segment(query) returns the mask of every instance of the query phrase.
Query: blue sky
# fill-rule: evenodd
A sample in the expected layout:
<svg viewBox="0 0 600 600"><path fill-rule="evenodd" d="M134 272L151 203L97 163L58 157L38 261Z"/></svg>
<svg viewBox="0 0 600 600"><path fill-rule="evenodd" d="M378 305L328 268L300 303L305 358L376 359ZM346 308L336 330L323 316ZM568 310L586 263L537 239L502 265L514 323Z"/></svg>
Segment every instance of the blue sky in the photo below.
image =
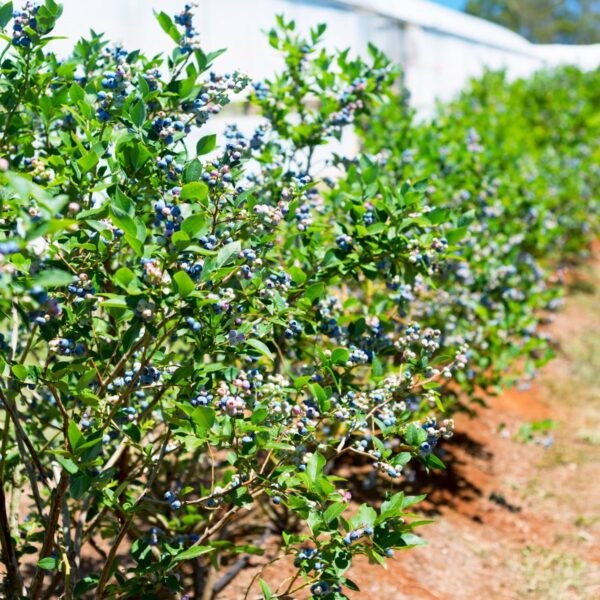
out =
<svg viewBox="0 0 600 600"><path fill-rule="evenodd" d="M434 0L436 3L441 4L445 6L453 8L462 9L465 3L465 0Z"/></svg>

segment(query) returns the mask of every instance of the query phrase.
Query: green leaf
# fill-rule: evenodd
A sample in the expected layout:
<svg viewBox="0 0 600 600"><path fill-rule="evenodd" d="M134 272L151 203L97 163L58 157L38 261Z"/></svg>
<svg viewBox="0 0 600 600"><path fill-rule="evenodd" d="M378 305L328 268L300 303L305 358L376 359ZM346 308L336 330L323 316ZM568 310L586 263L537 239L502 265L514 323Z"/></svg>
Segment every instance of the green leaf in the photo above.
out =
<svg viewBox="0 0 600 600"><path fill-rule="evenodd" d="M327 525L330 523L344 512L347 508L347 504L342 502L332 503L324 512L323 519Z"/></svg>
<svg viewBox="0 0 600 600"><path fill-rule="evenodd" d="M457 225L460 229L466 227L474 221L476 217L475 210L471 209L460 216Z"/></svg>
<svg viewBox="0 0 600 600"><path fill-rule="evenodd" d="M71 85L69 89L69 95L74 104L76 104L81 101L85 99L85 92L81 86L74 82Z"/></svg>
<svg viewBox="0 0 600 600"><path fill-rule="evenodd" d="M179 271L174 274L173 278L176 282L179 294L183 297L187 296L195 290L195 285L193 281L188 274L184 271Z"/></svg>
<svg viewBox="0 0 600 600"><path fill-rule="evenodd" d="M367 504L362 504L359 509L358 517L361 524L366 527L373 527L377 518L377 513L374 508Z"/></svg>
<svg viewBox="0 0 600 600"><path fill-rule="evenodd" d="M140 128L143 125L146 119L146 107L144 101L140 99L132 103L129 110L129 114L133 123Z"/></svg>
<svg viewBox="0 0 600 600"><path fill-rule="evenodd" d="M305 297L312 302L313 301L324 296L325 294L325 286L323 282L319 282L311 286L307 289L305 293Z"/></svg>
<svg viewBox="0 0 600 600"><path fill-rule="evenodd" d="M46 289L62 287L66 286L73 282L73 276L68 272L57 269L47 269L38 274L34 280L36 284Z"/></svg>
<svg viewBox="0 0 600 600"><path fill-rule="evenodd" d="M45 557L38 562L38 566L40 569L47 570L55 570L58 564L58 560L56 558L52 557Z"/></svg>
<svg viewBox="0 0 600 600"><path fill-rule="evenodd" d="M198 156L210 153L216 148L216 134L211 134L201 138L198 142L196 148L196 152Z"/></svg>
<svg viewBox="0 0 600 600"><path fill-rule="evenodd" d="M322 470L326 463L325 457L318 453L314 453L310 458L307 464L307 468L306 472L311 481L316 481L317 477L322 473Z"/></svg>
<svg viewBox="0 0 600 600"><path fill-rule="evenodd" d="M438 409L439 409L441 413L445 413L446 411L443 403L439 394L435 394L435 402Z"/></svg>
<svg viewBox="0 0 600 600"><path fill-rule="evenodd" d="M188 199L201 201L207 198L208 192L208 186L201 182L192 182L185 184L182 188L179 196L180 200L188 200Z"/></svg>
<svg viewBox="0 0 600 600"><path fill-rule="evenodd" d="M241 243L238 241L234 241L224 246L219 250L216 258L215 269L218 269L224 266L232 256L240 254L241 248Z"/></svg>
<svg viewBox="0 0 600 600"><path fill-rule="evenodd" d="M25 381L28 375L28 371L26 367L24 365L16 364L11 367L11 370L13 374L17 379L21 381Z"/></svg>
<svg viewBox="0 0 600 600"><path fill-rule="evenodd" d="M423 495L411 496L405 496L402 503L402 509L404 509L412 505L416 504L420 502L426 498L426 494L421 494Z"/></svg>
<svg viewBox="0 0 600 600"><path fill-rule="evenodd" d="M299 286L306 282L307 277L306 272L296 266L292 266L287 269L295 284Z"/></svg>
<svg viewBox="0 0 600 600"><path fill-rule="evenodd" d="M338 365L344 365L349 359L350 355L349 351L343 348L336 348L331 355L331 363Z"/></svg>
<svg viewBox="0 0 600 600"><path fill-rule="evenodd" d="M448 210L440 207L436 207L436 208L426 213L425 216L431 223L435 225L439 224L443 222L448 218L449 214Z"/></svg>
<svg viewBox="0 0 600 600"><path fill-rule="evenodd" d="M123 428L124 433L131 438L134 442L139 443L141 439L141 433L139 427L133 423L130 423Z"/></svg>
<svg viewBox="0 0 600 600"><path fill-rule="evenodd" d="M158 22L163 30L178 44L182 36L178 29L169 16L164 12L157 13L156 10L154 13L156 17Z"/></svg>
<svg viewBox="0 0 600 600"><path fill-rule="evenodd" d="M213 551L216 549L209 546L193 546L181 552L173 557L170 564L175 564L182 561L194 559L195 558Z"/></svg>
<svg viewBox="0 0 600 600"><path fill-rule="evenodd" d="M78 466L74 462L74 461L69 458L62 457L58 456L56 459L63 467L68 473L72 474L76 474L79 470Z"/></svg>
<svg viewBox="0 0 600 600"><path fill-rule="evenodd" d="M252 347L271 360L274 359L273 355L269 348L261 341L255 338L251 338L246 340L246 344Z"/></svg>
<svg viewBox="0 0 600 600"><path fill-rule="evenodd" d="M265 408L260 408L253 411L251 417L251 422L254 424L259 424L265 421L269 414L269 411Z"/></svg>
<svg viewBox="0 0 600 600"><path fill-rule="evenodd" d="M402 540L406 546L418 546L427 545L427 542L418 536L414 534L410 533L404 533L400 536Z"/></svg>
<svg viewBox="0 0 600 600"><path fill-rule="evenodd" d="M110 208L110 213L111 219L114 225L128 235L135 239L137 234L137 228L134 219L128 214L117 206L113 205Z"/></svg>
<svg viewBox="0 0 600 600"><path fill-rule="evenodd" d="M446 232L446 238L449 244L454 244L461 240L468 232L468 227L460 227Z"/></svg>
<svg viewBox="0 0 600 600"><path fill-rule="evenodd" d="M213 425L215 421L216 415L214 410L208 407L199 406L195 408L191 415L192 420L195 424L199 426L201 430L206 430L210 429Z"/></svg>
<svg viewBox="0 0 600 600"><path fill-rule="evenodd" d="M388 519L398 516L401 512L404 499L404 492L399 492L394 495L388 500L382 503L380 510L380 514L376 520L377 524L385 522Z"/></svg>
<svg viewBox="0 0 600 600"><path fill-rule="evenodd" d="M205 227L207 223L207 218L203 215L199 214L195 214L188 217L182 222L181 226L181 230L187 233L192 237L196 234L200 232Z"/></svg>
<svg viewBox="0 0 600 600"><path fill-rule="evenodd" d="M434 454L430 454L423 458L425 463L428 467L433 468L445 469L446 467L442 460Z"/></svg>
<svg viewBox="0 0 600 600"><path fill-rule="evenodd" d="M81 473L80 474L73 476L70 481L69 492L74 499L81 499L84 495L84 494L90 490L92 483L91 477Z"/></svg>
<svg viewBox="0 0 600 600"><path fill-rule="evenodd" d="M79 445L81 444L84 439L76 423L71 420L68 426L68 438L72 448L76 450Z"/></svg>
<svg viewBox="0 0 600 600"><path fill-rule="evenodd" d="M12 17L13 11L13 2L9 1L2 5L0 9L0 26L3 30L10 21Z"/></svg>
<svg viewBox="0 0 600 600"><path fill-rule="evenodd" d="M408 427L404 436L407 443L412 446L417 446L426 440L427 436L426 432L422 428L418 427L411 423Z"/></svg>
<svg viewBox="0 0 600 600"><path fill-rule="evenodd" d="M412 454L409 452L401 452L393 457L392 461L393 466L397 467L399 466L403 466L409 462L412 458Z"/></svg>
<svg viewBox="0 0 600 600"><path fill-rule="evenodd" d="M136 278L135 274L127 267L120 267L116 272L113 278L116 283L121 287L127 289L129 286Z"/></svg>
<svg viewBox="0 0 600 600"><path fill-rule="evenodd" d="M95 151L90 151L78 159L77 163L80 167L84 173L94 168L99 162L99 158Z"/></svg>
<svg viewBox="0 0 600 600"><path fill-rule="evenodd" d="M226 48L222 48L215 51L210 52L206 54L206 58L208 65L209 66L215 59L224 54L227 50Z"/></svg>
<svg viewBox="0 0 600 600"><path fill-rule="evenodd" d="M102 301L101 304L102 307L123 308L128 308L127 302L125 296L111 296Z"/></svg>
<svg viewBox="0 0 600 600"><path fill-rule="evenodd" d="M271 591L267 583L262 579L261 580L260 578L259 583L263 596L263 600L272 600L273 596Z"/></svg>
<svg viewBox="0 0 600 600"><path fill-rule="evenodd" d="M371 371L372 375L374 378L378 378L382 377L383 373L383 369L382 364L379 358L375 355L374 354L372 361L372 367Z"/></svg>
<svg viewBox="0 0 600 600"><path fill-rule="evenodd" d="M184 182L187 183L191 182L198 181L200 177L202 172L202 168L200 163L198 160L194 159L187 164L184 171Z"/></svg>

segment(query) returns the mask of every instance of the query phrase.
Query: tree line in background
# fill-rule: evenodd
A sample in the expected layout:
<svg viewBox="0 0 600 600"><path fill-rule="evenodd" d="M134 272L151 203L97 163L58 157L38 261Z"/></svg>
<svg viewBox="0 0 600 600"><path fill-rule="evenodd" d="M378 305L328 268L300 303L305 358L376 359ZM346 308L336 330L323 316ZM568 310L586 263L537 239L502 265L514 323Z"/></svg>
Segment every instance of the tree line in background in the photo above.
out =
<svg viewBox="0 0 600 600"><path fill-rule="evenodd" d="M520 34L531 41L537 43L587 44L600 43L600 2L594 0L468 0L465 7L465 12L491 21L506 27Z"/></svg>

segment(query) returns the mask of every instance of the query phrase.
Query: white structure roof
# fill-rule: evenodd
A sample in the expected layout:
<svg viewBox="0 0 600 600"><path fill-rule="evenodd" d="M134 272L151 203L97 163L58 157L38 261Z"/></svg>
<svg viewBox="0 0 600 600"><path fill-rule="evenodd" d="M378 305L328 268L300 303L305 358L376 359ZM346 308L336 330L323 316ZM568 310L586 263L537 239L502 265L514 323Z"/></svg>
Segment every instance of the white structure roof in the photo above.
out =
<svg viewBox="0 0 600 600"><path fill-rule="evenodd" d="M525 51L529 50L532 44L520 35L489 21L448 8L427 0L324 0L324 4L329 4L342 6L360 10L406 23L441 32L485 45L514 50L520 47Z"/></svg>

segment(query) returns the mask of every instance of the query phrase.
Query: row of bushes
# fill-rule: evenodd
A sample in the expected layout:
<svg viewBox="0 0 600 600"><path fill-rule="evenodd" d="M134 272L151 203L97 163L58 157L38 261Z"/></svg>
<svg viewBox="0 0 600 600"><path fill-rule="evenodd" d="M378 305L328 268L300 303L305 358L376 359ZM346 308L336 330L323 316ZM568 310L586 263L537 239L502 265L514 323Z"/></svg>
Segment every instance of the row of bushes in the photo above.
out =
<svg viewBox="0 0 600 600"><path fill-rule="evenodd" d="M450 263L436 292L434 323L446 323L446 330L470 344L471 360L462 387L472 396L480 388L492 393L500 383L512 383L521 370L533 375L537 366L552 355L549 341L539 326L560 303L560 273L556 269L587 254L589 241L597 235L599 222L600 151L597 139L599 124L597 109L599 72L584 73L575 68L567 67L549 72L540 72L528 79L509 83L504 73L491 72L472 82L455 102L438 108L436 118L425 124L416 123L412 111L398 112L390 101L363 129L366 148L385 157L384 179L389 182L426 177L426 200L437 210L461 211L469 220L457 253L459 260Z"/></svg>
<svg viewBox="0 0 600 600"><path fill-rule="evenodd" d="M264 598L292 598L306 587L312 596L334 599L357 587L346 574L357 554L383 564L396 550L423 543L413 530L423 522L408 509L423 498L398 491L413 467L444 468L436 449L452 435L454 403L493 389L519 366L530 369L547 356L550 346L537 327L560 295L553 273L563 259L579 257L598 229L598 75L568 69L509 84L502 75L488 74L426 124L415 119L398 84L398 73L373 46L368 62L321 49L324 26L304 36L281 17L268 42L284 55L285 69L271 80L253 83L241 73L218 74L209 69L218 55L200 49L189 4L174 19L161 12L157 20L176 45L171 55L150 58L107 43L99 34L79 41L64 61L45 49L62 8L52 0L14 12L11 1L0 7L0 26L6 31L0 81L1 215L0 270L0 397L4 418L0 453L0 525L6 598L97 597L127 598L208 597L224 588L249 554L261 554L268 535L278 534L291 576L270 586L257 574ZM265 122L249 134L232 125L222 138L195 135L236 93L246 90ZM358 157L338 157L326 147L352 130L364 146Z"/></svg>

